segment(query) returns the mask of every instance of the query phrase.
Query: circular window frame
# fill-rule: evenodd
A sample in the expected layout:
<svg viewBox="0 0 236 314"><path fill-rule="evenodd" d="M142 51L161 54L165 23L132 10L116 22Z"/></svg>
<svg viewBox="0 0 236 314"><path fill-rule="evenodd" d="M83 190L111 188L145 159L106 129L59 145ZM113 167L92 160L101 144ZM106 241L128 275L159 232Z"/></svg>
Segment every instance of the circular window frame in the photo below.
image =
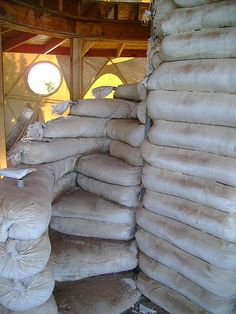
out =
<svg viewBox="0 0 236 314"><path fill-rule="evenodd" d="M37 96L44 97L48 97L54 94L58 91L62 84L63 78L62 72L58 65L50 61L46 60L47 61L39 61L32 64L29 68L27 72L26 79L26 83L28 90L32 93ZM53 91L47 94L41 94L34 91L33 91L28 82L29 74L32 69L33 68L37 65L39 65L40 64L49 64L54 66L54 67L58 69L60 76L60 82L57 88Z"/></svg>

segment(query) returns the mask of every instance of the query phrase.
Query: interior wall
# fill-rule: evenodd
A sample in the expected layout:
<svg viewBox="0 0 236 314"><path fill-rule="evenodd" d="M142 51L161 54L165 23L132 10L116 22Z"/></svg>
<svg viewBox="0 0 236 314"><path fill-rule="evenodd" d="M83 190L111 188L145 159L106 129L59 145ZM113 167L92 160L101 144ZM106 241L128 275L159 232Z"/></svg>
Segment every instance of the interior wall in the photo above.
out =
<svg viewBox="0 0 236 314"><path fill-rule="evenodd" d="M65 101L70 99L69 87L70 79L70 56L64 56L43 55L31 54L8 53L4 53L3 58L4 67L3 68L5 102L5 114L6 136L8 136L24 108L29 104L34 108L34 120L38 120L44 122L56 117L51 111L52 104ZM96 57L84 57L83 72L83 93L87 99L92 97L91 88L97 87L97 84L102 85L109 85L116 86L123 83L128 84L136 83L144 78L146 65L146 58L117 58L113 59ZM33 93L29 88L27 84L27 75L31 66L40 61L48 61L58 65L61 70L62 76L62 83L59 89L53 94L49 96L40 96Z"/></svg>

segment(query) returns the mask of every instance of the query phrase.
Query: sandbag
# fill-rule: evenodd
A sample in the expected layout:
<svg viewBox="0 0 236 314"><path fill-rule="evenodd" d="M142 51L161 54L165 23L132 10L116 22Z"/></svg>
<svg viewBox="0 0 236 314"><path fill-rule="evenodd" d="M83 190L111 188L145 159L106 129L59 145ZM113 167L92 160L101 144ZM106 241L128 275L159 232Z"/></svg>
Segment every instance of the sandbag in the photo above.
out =
<svg viewBox="0 0 236 314"><path fill-rule="evenodd" d="M85 117L67 116L68 117L63 117L53 120L48 121L43 130L43 134L45 138L66 138L83 137L87 138L88 137L102 137L106 136L106 126L107 120L105 119L89 117Z"/></svg>
<svg viewBox="0 0 236 314"><path fill-rule="evenodd" d="M154 120L166 120L184 122L200 123L203 124L218 125L236 127L236 95L232 94L220 93L196 92L166 91L163 91L151 91L147 99L148 115Z"/></svg>
<svg viewBox="0 0 236 314"><path fill-rule="evenodd" d="M136 120L114 120L116 119L108 121L107 126L107 135L112 139L119 140L128 144L135 147L139 147L144 139L145 126L141 124Z"/></svg>
<svg viewBox="0 0 236 314"><path fill-rule="evenodd" d="M125 99L135 101L141 101L146 99L147 94L147 90L145 86L143 84L139 83L137 84L126 84L117 86L114 93L114 98Z"/></svg>
<svg viewBox="0 0 236 314"><path fill-rule="evenodd" d="M235 282L236 276L236 272L234 271L216 267L178 248L172 244L145 231L141 229L136 233L136 239L139 249L144 253L155 260L168 267L176 271L208 291L222 298L229 299L235 298L236 292Z"/></svg>
<svg viewBox="0 0 236 314"><path fill-rule="evenodd" d="M163 121L162 119L158 121L154 121L153 125L149 132L149 139L151 143L159 145L190 149L203 151L226 156L236 157L236 152L235 148L236 144L236 129L232 128L215 126L184 123Z"/></svg>
<svg viewBox="0 0 236 314"><path fill-rule="evenodd" d="M218 3L213 3L202 6L193 7L193 8L180 9L176 9L172 11L170 15L165 18L161 25L162 30L166 35L191 31L202 29L219 27L234 26L236 25L236 2L233 0L226 1L221 1ZM186 3L190 1L187 0Z"/></svg>
<svg viewBox="0 0 236 314"><path fill-rule="evenodd" d="M148 88L152 90L161 90L198 91L215 92L236 93L236 59L213 59L193 60L181 61L165 62L160 65L157 70L155 70L148 80ZM236 1L235 3L235 10L236 8Z"/></svg>
<svg viewBox="0 0 236 314"><path fill-rule="evenodd" d="M146 116L147 106L146 101L144 101L140 102L137 106L137 117L139 121L143 124L147 123L146 122Z"/></svg>
<svg viewBox="0 0 236 314"><path fill-rule="evenodd" d="M129 240L134 237L135 229L135 224L124 224L118 223L120 224L91 220L87 219L60 217L52 217L50 224L50 226L52 229L65 234L78 236L85 237L92 237L104 239L125 240Z"/></svg>
<svg viewBox="0 0 236 314"><path fill-rule="evenodd" d="M136 102L126 100L118 99L83 99L78 102L78 104L71 106L71 114L79 116L86 116L102 118L136 118Z"/></svg>
<svg viewBox="0 0 236 314"><path fill-rule="evenodd" d="M157 281L151 279L142 273L139 273L137 284L139 289L145 296L158 305L170 313L181 314L207 314L207 312L202 309L195 304L190 301L190 300L174 290L169 288Z"/></svg>
<svg viewBox="0 0 236 314"><path fill-rule="evenodd" d="M221 0L174 0L176 4L180 7L191 7L207 4L214 2L218 2Z"/></svg>
<svg viewBox="0 0 236 314"><path fill-rule="evenodd" d="M135 167L128 164L116 158L112 157L107 154L92 154L83 157L79 159L78 165L77 165L75 170L85 175L104 182L116 184L124 186L130 186L137 185L141 184L141 167Z"/></svg>
<svg viewBox="0 0 236 314"><path fill-rule="evenodd" d="M58 283L54 293L58 304L59 312L73 314L117 314L124 313L130 309L139 299L141 295L135 284L135 275L131 272L120 274L110 274L78 281Z"/></svg>
<svg viewBox="0 0 236 314"><path fill-rule="evenodd" d="M162 62L160 58L159 51L155 53L154 53L151 58L151 60L150 60L152 65L155 70L157 70L160 65Z"/></svg>
<svg viewBox="0 0 236 314"><path fill-rule="evenodd" d="M143 161L141 153L141 149L139 148L134 147L128 144L118 141L112 140L110 146L109 154L114 157L116 157L134 166L141 166L143 165Z"/></svg>
<svg viewBox="0 0 236 314"><path fill-rule="evenodd" d="M135 224L135 209L126 207L109 201L95 194L82 190L78 190L73 193L69 192L65 193L58 199L52 205L52 216L57 217L78 218L88 220L120 224Z"/></svg>
<svg viewBox="0 0 236 314"><path fill-rule="evenodd" d="M52 253L50 259L52 263L56 281L79 280L88 277L109 273L114 273L134 269L137 265L137 247L135 241L116 241L72 236L68 236L53 232L51 236L52 248Z"/></svg>
<svg viewBox="0 0 236 314"><path fill-rule="evenodd" d="M37 306L28 311L12 311L0 305L0 314L58 314L58 312L57 305L53 296L53 294L46 302L41 305Z"/></svg>
<svg viewBox="0 0 236 314"><path fill-rule="evenodd" d="M212 181L182 174L180 174L161 169L156 168L146 165L145 165L143 169L142 181L145 188L155 191L180 197L182 197L195 202L199 202L200 204L212 207L226 212L235 213L236 211L236 188L231 187Z"/></svg>
<svg viewBox="0 0 236 314"><path fill-rule="evenodd" d="M68 190L71 190L75 188L76 184L76 178L77 174L74 172L70 172L62 177L54 184L52 194L52 201L53 201L63 193Z"/></svg>
<svg viewBox="0 0 236 314"><path fill-rule="evenodd" d="M54 280L52 268L48 265L43 271L35 275L26 278L21 280L11 280L0 277L0 303L5 307L13 311L25 311L29 310L46 302L50 297L52 293L54 286Z"/></svg>
<svg viewBox="0 0 236 314"><path fill-rule="evenodd" d="M107 199L128 207L137 207L139 204L139 197L141 188L140 186L136 186L126 187L118 185L105 183L85 176L81 174L77 174L77 183L85 190L89 191L89 192L97 194Z"/></svg>
<svg viewBox="0 0 236 314"><path fill-rule="evenodd" d="M49 141L45 142L29 141L22 141L18 143L11 154L11 159L14 163L33 164L38 164L52 162L64 159L72 156L86 154L98 151L104 152L108 150L110 141L106 137L102 138L94 138L62 139L53 139Z"/></svg>
<svg viewBox="0 0 236 314"><path fill-rule="evenodd" d="M212 180L232 186L236 186L236 177L235 173L236 165L236 159L222 156L214 154L197 151L176 148L170 147L158 146L150 143L149 141L145 140L141 147L143 157L146 162L153 166L157 168L166 169L175 172L196 176Z"/></svg>
<svg viewBox="0 0 236 314"><path fill-rule="evenodd" d="M179 273L167 267L144 254L140 252L139 257L139 266L145 275L146 275L151 279L157 281L181 294L208 312L218 314L225 314L232 313L234 309L235 304L233 300L232 301L226 300L209 292L205 289L201 287Z"/></svg>
<svg viewBox="0 0 236 314"><path fill-rule="evenodd" d="M137 212L137 223L145 230L156 236L166 240L181 249L191 254L204 260L213 265L227 269L236 270L236 244L228 242L210 235L206 233L170 218L156 214L144 208L140 208Z"/></svg>
<svg viewBox="0 0 236 314"><path fill-rule="evenodd" d="M174 1L172 0L159 0L154 3L154 15L153 19L152 28L153 31L155 36L161 35L163 34L161 28L161 23L165 18L167 16L177 7Z"/></svg>
<svg viewBox="0 0 236 314"><path fill-rule="evenodd" d="M54 175L55 183L60 179L66 174L74 171L76 162L78 158L75 156L71 157L69 157L65 159L61 160L55 162L47 163L47 165L52 171Z"/></svg>
<svg viewBox="0 0 236 314"><path fill-rule="evenodd" d="M51 247L49 239L47 234L45 234L39 238L35 240L30 240L26 241L11 239L9 237L5 243L0 242L0 271L1 277L14 280L23 279L30 276L40 272L44 269L49 259L51 251Z"/></svg>
<svg viewBox="0 0 236 314"><path fill-rule="evenodd" d="M143 197L142 204L149 210L155 213L160 214L164 216L169 217L194 227L210 234L219 238L232 242L236 242L236 214L232 213L227 213L220 210L206 206L181 198L170 195L160 193L149 190L146 190Z"/></svg>
<svg viewBox="0 0 236 314"><path fill-rule="evenodd" d="M163 40L160 47L159 53L162 61L169 61L201 59L222 58L236 58L236 27L229 27L227 28L217 29L203 30L194 32L190 32L166 36Z"/></svg>
<svg viewBox="0 0 236 314"><path fill-rule="evenodd" d="M17 188L15 180L5 178L0 181L0 242L5 242L8 237L23 240L37 239L47 230L51 215L51 195L54 182L54 177L52 172L45 166L37 166L37 171L29 175L24 179L25 185L24 189Z"/></svg>

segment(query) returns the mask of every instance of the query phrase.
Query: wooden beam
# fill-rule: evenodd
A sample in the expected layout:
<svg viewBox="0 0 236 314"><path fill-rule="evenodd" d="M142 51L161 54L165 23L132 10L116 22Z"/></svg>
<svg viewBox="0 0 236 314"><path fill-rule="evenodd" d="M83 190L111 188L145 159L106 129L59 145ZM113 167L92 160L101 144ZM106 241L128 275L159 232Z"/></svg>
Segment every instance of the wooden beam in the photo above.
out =
<svg viewBox="0 0 236 314"><path fill-rule="evenodd" d="M58 47L64 42L68 39L62 39L54 38L50 40L49 41L46 45L43 46L43 54L48 54L53 51Z"/></svg>
<svg viewBox="0 0 236 314"><path fill-rule="evenodd" d="M128 21L102 20L90 20L92 19L65 15L48 10L27 5L21 1L1 0L0 5L0 24L29 33L44 34L56 37L65 37L97 40L106 39L135 40L141 39L146 40L150 37L150 25L145 27L140 22Z"/></svg>
<svg viewBox="0 0 236 314"><path fill-rule="evenodd" d="M117 57L120 57L125 47L125 43L122 43L118 45L117 52Z"/></svg>
<svg viewBox="0 0 236 314"><path fill-rule="evenodd" d="M11 50L11 52L20 53L25 53L40 54L44 54L45 50L45 46L43 45L34 45L24 44ZM65 55L69 56L70 54L70 48L68 47L58 47L53 50L48 52L47 54L51 55Z"/></svg>
<svg viewBox="0 0 236 314"><path fill-rule="evenodd" d="M27 40L32 39L32 38L37 36L38 35L27 33L22 33L14 37L7 39L2 43L2 48L4 52L9 51L14 48L19 46L26 42Z"/></svg>
<svg viewBox="0 0 236 314"><path fill-rule="evenodd" d="M5 168L7 167L6 154L6 143L5 124L5 119L4 100L4 95L3 76L3 59L1 33L0 36L0 168Z"/></svg>
<svg viewBox="0 0 236 314"><path fill-rule="evenodd" d="M88 41L83 41L82 50L82 56L86 55L86 54L90 49L91 48L92 48L95 43L96 42Z"/></svg>
<svg viewBox="0 0 236 314"><path fill-rule="evenodd" d="M71 100L77 100L82 98L83 94L83 76L82 78L83 71L83 67L82 46L82 40L81 40L77 38L72 38L71 40L71 44L70 65L70 96Z"/></svg>
<svg viewBox="0 0 236 314"><path fill-rule="evenodd" d="M63 0L58 0L58 9L61 13L63 10Z"/></svg>
<svg viewBox="0 0 236 314"><path fill-rule="evenodd" d="M86 57L109 57L116 58L117 56L117 49L91 49L87 52ZM120 57L127 57L140 58L138 57L146 58L146 50L136 49L124 49L121 54Z"/></svg>
<svg viewBox="0 0 236 314"><path fill-rule="evenodd" d="M126 21L102 20L104 21L99 20L97 23L91 22L86 22L88 23L78 22L76 24L76 32L80 38L85 39L92 40L109 39L113 40L117 39L124 40L147 40L150 36L150 28L147 26L144 27L140 22L130 21Z"/></svg>

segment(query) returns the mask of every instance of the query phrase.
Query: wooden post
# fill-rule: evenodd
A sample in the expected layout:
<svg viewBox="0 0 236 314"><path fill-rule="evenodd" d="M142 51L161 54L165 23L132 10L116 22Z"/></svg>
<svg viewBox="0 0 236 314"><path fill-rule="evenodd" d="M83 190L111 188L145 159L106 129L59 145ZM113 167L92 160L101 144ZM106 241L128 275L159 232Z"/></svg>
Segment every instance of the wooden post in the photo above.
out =
<svg viewBox="0 0 236 314"><path fill-rule="evenodd" d="M6 142L5 125L5 121L4 102L4 98L3 79L3 60L2 45L2 41L1 32L0 35L0 168L5 168L7 167L6 156Z"/></svg>
<svg viewBox="0 0 236 314"><path fill-rule="evenodd" d="M71 40L70 55L70 96L71 100L77 100L82 98L83 96L83 66L82 45L82 40L77 38L72 38Z"/></svg>

